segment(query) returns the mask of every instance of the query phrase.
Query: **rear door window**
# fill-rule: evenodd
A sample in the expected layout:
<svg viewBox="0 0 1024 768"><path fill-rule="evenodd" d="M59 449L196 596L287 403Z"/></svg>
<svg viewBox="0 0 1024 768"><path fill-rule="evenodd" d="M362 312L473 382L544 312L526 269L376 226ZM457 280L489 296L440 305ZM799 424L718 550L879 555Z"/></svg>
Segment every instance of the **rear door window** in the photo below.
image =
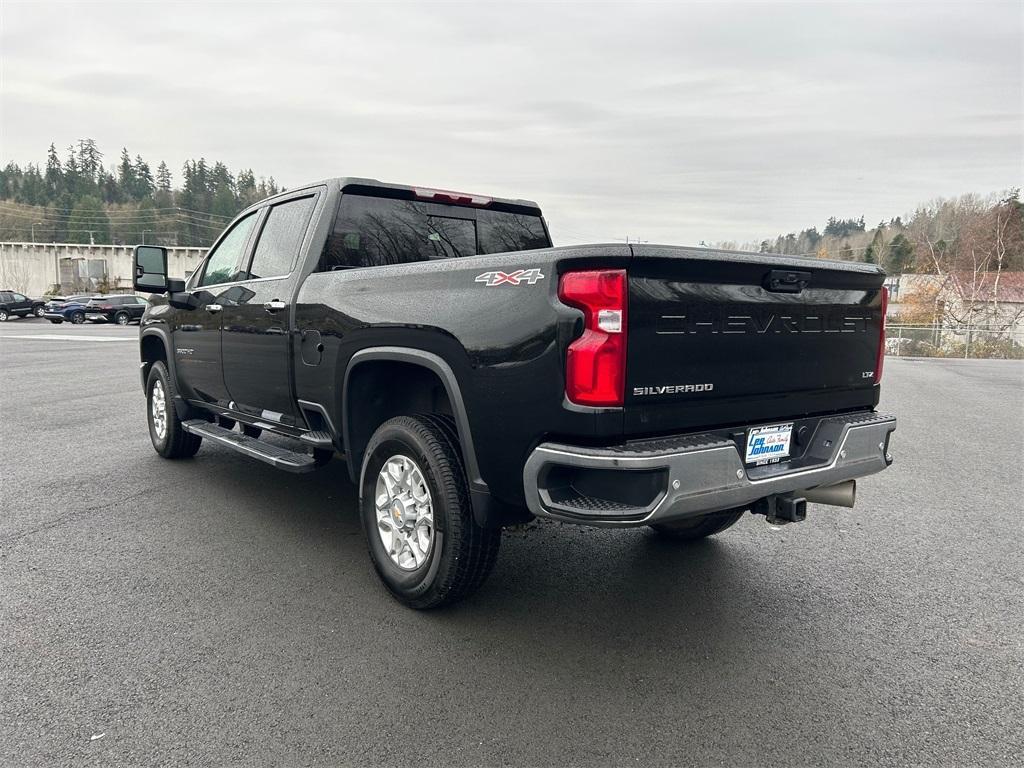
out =
<svg viewBox="0 0 1024 768"><path fill-rule="evenodd" d="M294 267L315 203L315 196L309 196L277 204L271 207L259 237L248 273L250 279L266 278L288 275Z"/></svg>

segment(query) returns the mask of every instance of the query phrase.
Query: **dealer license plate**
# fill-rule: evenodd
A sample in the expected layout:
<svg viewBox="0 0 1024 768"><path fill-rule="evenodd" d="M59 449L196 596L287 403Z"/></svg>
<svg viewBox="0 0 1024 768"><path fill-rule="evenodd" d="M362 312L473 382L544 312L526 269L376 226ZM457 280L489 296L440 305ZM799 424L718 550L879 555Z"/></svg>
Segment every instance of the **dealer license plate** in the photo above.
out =
<svg viewBox="0 0 1024 768"><path fill-rule="evenodd" d="M750 428L747 437L745 463L758 465L776 462L790 455L790 449L793 423Z"/></svg>

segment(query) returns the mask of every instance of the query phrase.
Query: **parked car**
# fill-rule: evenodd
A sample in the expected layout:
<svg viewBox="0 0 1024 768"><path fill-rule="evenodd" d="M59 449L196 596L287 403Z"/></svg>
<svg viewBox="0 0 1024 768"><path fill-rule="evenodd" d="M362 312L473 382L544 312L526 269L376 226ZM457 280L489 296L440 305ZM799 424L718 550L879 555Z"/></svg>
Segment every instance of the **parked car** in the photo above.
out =
<svg viewBox="0 0 1024 768"><path fill-rule="evenodd" d="M144 299L133 294L126 295L113 295L96 297L89 301L85 307L86 319L92 322L114 322L120 325L127 325L132 322L140 321L148 302Z"/></svg>
<svg viewBox="0 0 1024 768"><path fill-rule="evenodd" d="M232 222L188 281L168 277L166 248L139 245L135 254L135 289L153 293L140 330L141 375L152 447L167 459L191 457L205 440L293 473L310 471L341 455L359 492L359 511L374 566L392 595L416 609L459 600L480 586L496 561L502 527L537 518L612 528L647 526L668 539L689 541L720 533L749 511L776 525L803 521L808 503L853 507L856 479L887 469L896 418L876 412L883 366L887 294L882 269L872 264L634 243L553 248L536 203L342 178L297 188L250 206ZM275 442L247 436L219 419L259 428ZM155 467L146 484L158 487Z"/></svg>
<svg viewBox="0 0 1024 768"><path fill-rule="evenodd" d="M31 315L42 317L44 310L44 302L41 300L28 298L23 294L8 290L0 290L0 322L6 321L12 317L24 317Z"/></svg>
<svg viewBox="0 0 1024 768"><path fill-rule="evenodd" d="M66 321L76 324L84 323L86 318L85 306L93 298L95 294L87 294L64 297L56 297L50 300L45 306L42 316L55 324L60 324Z"/></svg>

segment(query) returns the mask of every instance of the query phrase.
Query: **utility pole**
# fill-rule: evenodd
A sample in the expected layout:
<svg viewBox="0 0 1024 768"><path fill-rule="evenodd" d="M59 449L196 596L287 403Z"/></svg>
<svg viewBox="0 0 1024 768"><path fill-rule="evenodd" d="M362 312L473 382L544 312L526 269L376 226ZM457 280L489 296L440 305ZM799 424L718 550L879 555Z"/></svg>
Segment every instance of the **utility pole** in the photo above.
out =
<svg viewBox="0 0 1024 768"><path fill-rule="evenodd" d="M152 232L152 230L143 230L142 233L142 245L146 245L146 235L148 232Z"/></svg>
<svg viewBox="0 0 1024 768"><path fill-rule="evenodd" d="M32 233L31 236L32 243L34 244L35 242L34 227L37 225L42 225L42 222L34 222L31 226Z"/></svg>

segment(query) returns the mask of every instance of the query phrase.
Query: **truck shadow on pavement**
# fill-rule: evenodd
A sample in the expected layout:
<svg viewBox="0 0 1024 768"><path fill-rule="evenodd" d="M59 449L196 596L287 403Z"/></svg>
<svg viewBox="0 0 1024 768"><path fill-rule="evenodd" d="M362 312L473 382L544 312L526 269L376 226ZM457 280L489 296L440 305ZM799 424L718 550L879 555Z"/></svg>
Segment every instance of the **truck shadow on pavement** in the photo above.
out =
<svg viewBox="0 0 1024 768"><path fill-rule="evenodd" d="M423 613L407 610L390 597L373 572L357 510L357 493L341 460L303 477L269 471L221 449L203 447L195 461L178 464L189 474L202 471L205 485L217 486L232 501L234 521L257 527L275 542L287 541L291 555L313 560L309 565L320 570L324 611L330 611L331 595L341 589L373 617L383 614L416 625L419 631L491 632L500 625L506 649L518 639L524 653L531 652L540 636L574 645L584 632L591 652L617 652L640 641L647 646L677 645L687 637L700 639L704 651L729 645L737 632L749 628L759 637L772 622L765 617L785 615L793 596L769 587L777 570L754 543L765 534L763 523L749 516L724 534L691 544L662 539L648 529L607 530L540 521L506 531L496 567L480 591L466 601L446 609ZM347 607L346 621L360 620Z"/></svg>

